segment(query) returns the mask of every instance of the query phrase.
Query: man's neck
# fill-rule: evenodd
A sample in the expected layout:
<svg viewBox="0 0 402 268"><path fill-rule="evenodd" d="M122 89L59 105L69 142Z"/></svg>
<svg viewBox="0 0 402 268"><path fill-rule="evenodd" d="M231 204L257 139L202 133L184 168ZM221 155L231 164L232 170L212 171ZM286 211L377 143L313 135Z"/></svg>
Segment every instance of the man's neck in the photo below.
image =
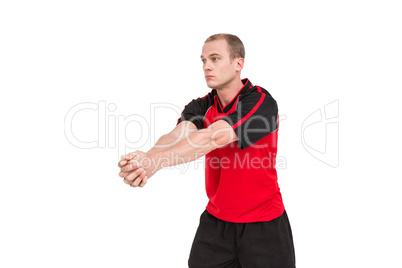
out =
<svg viewBox="0 0 402 268"><path fill-rule="evenodd" d="M217 89L217 94L222 105L224 107L232 101L239 91L243 86L243 84L240 78L236 78L238 79L234 79L230 84L226 85L221 88Z"/></svg>

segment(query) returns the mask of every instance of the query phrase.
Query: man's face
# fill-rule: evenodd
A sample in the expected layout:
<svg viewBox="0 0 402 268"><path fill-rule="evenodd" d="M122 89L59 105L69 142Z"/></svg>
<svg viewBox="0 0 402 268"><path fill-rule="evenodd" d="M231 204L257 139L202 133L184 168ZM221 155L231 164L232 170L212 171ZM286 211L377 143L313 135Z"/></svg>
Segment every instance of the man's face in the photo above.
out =
<svg viewBox="0 0 402 268"><path fill-rule="evenodd" d="M230 52L226 40L222 39L220 40L216 40L205 43L202 49L201 59L203 63L203 68L205 76L206 81L209 88L213 88L218 89L222 88L229 83L235 79L238 72L240 71L237 59L233 60L230 56Z"/></svg>

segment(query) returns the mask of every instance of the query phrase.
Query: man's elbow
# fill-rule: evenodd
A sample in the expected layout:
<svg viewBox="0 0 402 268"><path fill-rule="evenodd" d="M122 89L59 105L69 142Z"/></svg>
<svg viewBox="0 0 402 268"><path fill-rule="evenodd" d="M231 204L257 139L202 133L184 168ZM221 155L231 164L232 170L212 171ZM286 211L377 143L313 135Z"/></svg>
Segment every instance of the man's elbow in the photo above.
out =
<svg viewBox="0 0 402 268"><path fill-rule="evenodd" d="M215 148L219 148L224 146L235 141L239 140L236 134L233 129L229 126L230 127L223 127L216 129L212 131L211 140L211 142Z"/></svg>
<svg viewBox="0 0 402 268"><path fill-rule="evenodd" d="M221 135L217 135L217 136L214 141L214 142L217 146L217 148L222 147L228 144L236 141L239 140L236 134L219 134Z"/></svg>

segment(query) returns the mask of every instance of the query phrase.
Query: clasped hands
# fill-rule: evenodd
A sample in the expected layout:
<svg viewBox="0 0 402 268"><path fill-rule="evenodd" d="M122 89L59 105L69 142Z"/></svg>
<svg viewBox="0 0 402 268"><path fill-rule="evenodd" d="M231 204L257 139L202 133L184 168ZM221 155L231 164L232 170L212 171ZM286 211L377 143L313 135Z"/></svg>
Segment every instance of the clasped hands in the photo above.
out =
<svg viewBox="0 0 402 268"><path fill-rule="evenodd" d="M137 151L121 156L121 160L117 163L120 168L121 172L120 170L119 176L123 178L125 183L133 187L138 187L136 186L142 187L146 184L148 179L154 175L158 169L155 165L151 155L148 154L141 151Z"/></svg>

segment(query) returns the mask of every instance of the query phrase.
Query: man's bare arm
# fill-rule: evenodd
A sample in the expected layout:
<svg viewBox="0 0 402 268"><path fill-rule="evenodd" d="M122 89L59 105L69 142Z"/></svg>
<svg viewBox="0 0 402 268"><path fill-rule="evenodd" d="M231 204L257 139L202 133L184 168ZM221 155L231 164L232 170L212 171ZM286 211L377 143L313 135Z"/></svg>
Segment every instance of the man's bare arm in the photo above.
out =
<svg viewBox="0 0 402 268"><path fill-rule="evenodd" d="M196 132L197 128L192 122L188 121L182 121L170 132L160 137L157 142L147 153L149 154L153 154L157 153L157 152L171 147L175 145L181 141L182 139L186 138L192 133Z"/></svg>
<svg viewBox="0 0 402 268"><path fill-rule="evenodd" d="M183 139L173 146L162 149L149 156L154 159L162 159L165 161L160 161L162 166L157 168L172 166L193 161L203 156L213 150L220 147L227 145L227 144L238 140L238 138L231 126L225 120L220 120L210 125L208 128L189 133L188 137Z"/></svg>
<svg viewBox="0 0 402 268"><path fill-rule="evenodd" d="M131 154L137 154L137 158L128 161L126 165L121 167L121 172L120 176L124 177L127 184L137 187L142 179L137 172L133 172L133 170L138 170L140 165L143 168L139 171L145 171L148 178L154 175L159 170L164 167L172 166L196 160L206 154L215 149L226 145L227 144L238 140L238 138L231 126L225 120L219 120L208 127L208 128L197 131L189 131L189 135L177 142L177 135L176 138L176 142L172 142L169 146L159 146L161 147L145 153L138 151ZM127 173L131 173L126 176L122 176L121 174L126 175ZM132 156L130 153L129 159ZM133 185L134 180L136 181Z"/></svg>
<svg viewBox="0 0 402 268"><path fill-rule="evenodd" d="M197 131L197 127L193 123L189 121L182 121L170 132L160 137L153 147L146 154L153 154L161 150L171 147L179 142L183 139L186 138L192 133ZM119 161L118 165L120 168L127 164L127 162L133 158L137 153L135 152L124 155L121 156L121 161Z"/></svg>

